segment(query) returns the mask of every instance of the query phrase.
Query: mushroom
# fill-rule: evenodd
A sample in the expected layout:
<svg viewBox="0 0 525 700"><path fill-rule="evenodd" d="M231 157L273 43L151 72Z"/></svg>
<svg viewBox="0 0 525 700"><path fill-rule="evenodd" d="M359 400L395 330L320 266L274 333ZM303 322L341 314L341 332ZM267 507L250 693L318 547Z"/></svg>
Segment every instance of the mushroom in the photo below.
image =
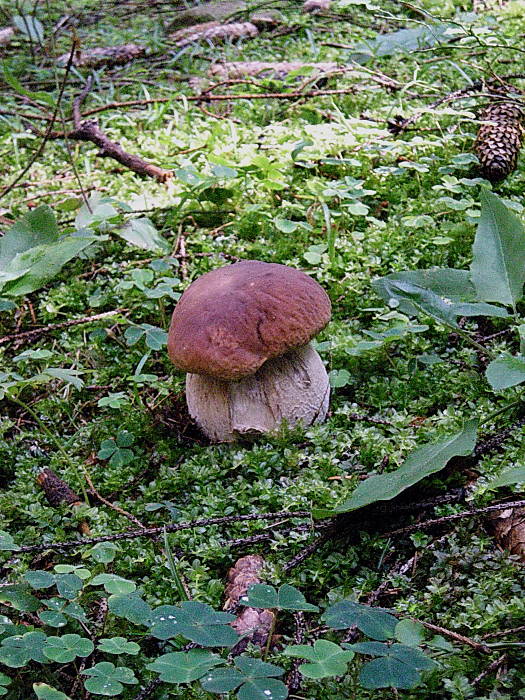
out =
<svg viewBox="0 0 525 700"><path fill-rule="evenodd" d="M329 400L329 380L322 361L309 342L330 320L331 302L321 286L304 273L284 265L248 260L214 270L194 281L183 294L174 310L168 335L168 350L171 360L178 368L187 372L186 397L190 414L208 437L216 442L231 442L243 437L276 432L284 421L291 427L299 423L306 425L325 420Z"/></svg>

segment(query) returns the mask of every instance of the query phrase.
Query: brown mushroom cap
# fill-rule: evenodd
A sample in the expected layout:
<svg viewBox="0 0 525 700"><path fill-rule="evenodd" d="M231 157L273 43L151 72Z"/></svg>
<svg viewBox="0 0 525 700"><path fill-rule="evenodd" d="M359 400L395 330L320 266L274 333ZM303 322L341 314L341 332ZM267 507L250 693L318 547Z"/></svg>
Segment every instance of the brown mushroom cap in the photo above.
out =
<svg viewBox="0 0 525 700"><path fill-rule="evenodd" d="M174 310L169 331L168 350L172 362L180 369L191 373L209 375L219 378L233 380L254 374L263 363L292 349L306 344L329 322L331 310L330 300L321 286L304 273L284 265L254 261L243 261L207 273L191 284L181 297Z"/></svg>

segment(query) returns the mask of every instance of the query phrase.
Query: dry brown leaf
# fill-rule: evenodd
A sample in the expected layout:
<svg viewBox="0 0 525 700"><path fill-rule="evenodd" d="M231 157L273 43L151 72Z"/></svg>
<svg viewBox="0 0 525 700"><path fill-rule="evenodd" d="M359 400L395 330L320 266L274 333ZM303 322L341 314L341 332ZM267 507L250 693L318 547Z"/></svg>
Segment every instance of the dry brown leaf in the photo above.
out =
<svg viewBox="0 0 525 700"><path fill-rule="evenodd" d="M232 649L232 654L239 654L245 649L248 643L252 643L261 647L265 645L274 626L275 615L271 610L243 607L236 619L230 624L236 631L245 637ZM249 587L262 581L260 574L264 565L264 559L258 555L249 555L239 559L234 566L228 572L228 582L225 590L226 600L224 608L228 609L235 608L239 603L242 597L246 595Z"/></svg>
<svg viewBox="0 0 525 700"><path fill-rule="evenodd" d="M494 512L487 520L489 527L498 543L505 549L509 550L511 554L517 555L521 561L525 562L525 507L518 509L508 509Z"/></svg>

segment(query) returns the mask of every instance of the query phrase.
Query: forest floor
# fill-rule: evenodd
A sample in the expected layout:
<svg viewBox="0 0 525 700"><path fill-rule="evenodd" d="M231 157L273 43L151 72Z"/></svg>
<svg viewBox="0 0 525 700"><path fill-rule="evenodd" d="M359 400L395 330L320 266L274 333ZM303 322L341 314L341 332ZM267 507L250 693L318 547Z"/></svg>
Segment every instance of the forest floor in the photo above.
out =
<svg viewBox="0 0 525 700"><path fill-rule="evenodd" d="M0 549L4 549L0 588L0 638L8 638L11 624L51 635L88 629L96 642L102 604L93 591L59 592L40 617L46 586L28 588L30 570L82 580L105 571L134 583L148 606L173 605L184 596L222 610L227 571L243 555L261 554L266 559L262 579L273 586L290 584L321 609L347 599L417 619L416 642L438 665L413 686L369 687L358 680L364 657L355 657L348 672L286 682L292 698L467 698L513 700L525 696L523 653L525 582L523 565L494 534L494 524L481 514L451 520L446 517L519 498L517 486L490 491L488 481L524 463L524 413L519 387L497 390L487 382L484 350L515 352L518 341L506 318L467 317L456 333L424 313L415 317L384 301L370 282L394 272L432 268L469 269L485 180L480 178L473 149L485 87L475 81L525 72L525 2L489 3L425 0L416 5L388 0L340 0L322 13L303 13L301 2L256 3L278 19L254 37L177 46L170 35L186 3L128 0L19 3L5 0L0 11L0 26L20 25L11 42L0 49L0 232L29 214L56 219L59 233L94 238L43 283L0 296L1 409L0 474ZM319 282L331 297L334 318L314 342L329 372L333 392L326 422L238 444L210 444L187 415L183 375L170 364L165 345L171 311L183 290L201 274L242 259L278 262L302 270ZM395 471L415 449L459 433L472 418L479 422L475 448L457 452L446 468L408 491L404 501L338 519L319 534L311 513L334 511L369 476ZM127 664L139 680L108 694L92 685L91 696L211 698L199 684L156 683L154 670L144 668L161 652L181 650L192 636L162 643L143 633L140 614L117 614L102 631L140 642L142 655L92 657ZM0 651L6 698L84 698L85 661L38 664L39 656L8 664ZM281 613L277 620L278 641L263 657L289 671L293 662L282 654L282 643L310 643L324 632L317 615ZM214 63L243 60L338 64L325 76L303 67L283 77L250 76L239 79L209 73ZM96 119L102 135L154 168L143 176L75 135L74 104L85 118ZM77 52L127 43L139 44L145 52L123 65L75 66ZM524 160L494 191L519 218L523 214ZM78 506L51 502L35 479L50 468L78 495ZM116 534L195 521L203 521L177 532L110 540ZM86 621L72 615L62 625L64 601L85 605ZM58 693L32 695L30 684L41 680ZM441 525L397 530L439 517ZM461 99L433 103L474 85ZM395 133L401 119L413 116L413 123ZM52 544L73 540L79 543L69 550ZM21 599L22 594L39 598L35 608ZM478 348L463 340L463 330L477 340ZM136 595L126 586L109 594Z"/></svg>

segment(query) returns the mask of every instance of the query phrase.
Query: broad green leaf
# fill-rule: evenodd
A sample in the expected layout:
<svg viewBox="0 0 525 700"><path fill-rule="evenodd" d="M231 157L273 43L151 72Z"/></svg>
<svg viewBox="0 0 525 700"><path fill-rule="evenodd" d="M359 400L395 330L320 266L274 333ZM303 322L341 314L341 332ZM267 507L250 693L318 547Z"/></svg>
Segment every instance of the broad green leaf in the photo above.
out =
<svg viewBox="0 0 525 700"><path fill-rule="evenodd" d="M15 584L0 588L0 602L8 602L17 610L25 612L36 612L40 607L40 602L36 597L31 594L29 586L22 584Z"/></svg>
<svg viewBox="0 0 525 700"><path fill-rule="evenodd" d="M273 608L285 610L306 611L316 612L320 609L317 606L307 603L303 594L297 589L289 584L285 584L280 587L278 591L272 586L265 584L256 584L249 587L247 596L243 596L240 601L244 605L257 608Z"/></svg>
<svg viewBox="0 0 525 700"><path fill-rule="evenodd" d="M288 690L285 684L274 678L284 673L283 669L257 659L241 656L234 660L235 668L230 667L212 670L200 681L203 688L211 692L224 693L231 691L238 687L237 696L240 700L285 700L288 696Z"/></svg>
<svg viewBox="0 0 525 700"><path fill-rule="evenodd" d="M12 536L8 533L6 531L0 530L0 551L17 551L21 548L14 541Z"/></svg>
<svg viewBox="0 0 525 700"><path fill-rule="evenodd" d="M60 663L68 663L72 661L77 657L88 657L94 650L94 646L92 641L77 634L64 634L66 635L48 637L46 644L42 650L47 659Z"/></svg>
<svg viewBox="0 0 525 700"><path fill-rule="evenodd" d="M360 604L353 601L343 600L329 607L322 616L321 618L331 629L346 629L355 625L365 634L372 639L383 640L388 639L392 637L397 623L397 619L382 608L378 608Z"/></svg>
<svg viewBox="0 0 525 700"><path fill-rule="evenodd" d="M497 477L491 480L485 487L490 490L519 483L525 483L525 466L518 466L504 472Z"/></svg>
<svg viewBox="0 0 525 700"><path fill-rule="evenodd" d="M0 672L0 696L6 695L8 692L6 688L11 682L12 679L10 678L5 674ZM66 700L70 700L68 699L66 698Z"/></svg>
<svg viewBox="0 0 525 700"><path fill-rule="evenodd" d="M103 585L107 593L114 594L124 594L133 593L136 589L136 584L133 582L114 574L99 574L90 581L90 585L98 586L99 585Z"/></svg>
<svg viewBox="0 0 525 700"><path fill-rule="evenodd" d="M108 638L100 639L98 645L98 649L106 653L119 655L122 654L126 654L135 655L139 653L140 647L137 643L128 641L125 637L114 637L112 638Z"/></svg>
<svg viewBox="0 0 525 700"><path fill-rule="evenodd" d="M54 353L46 349L29 349L14 357L12 361L17 362L24 360L33 360L48 359L53 356Z"/></svg>
<svg viewBox="0 0 525 700"><path fill-rule="evenodd" d="M390 656L382 656L366 663L362 668L359 675L359 681L364 688L373 689L390 687L408 689L415 687L418 683L420 679L419 673L413 668L405 664L400 660Z"/></svg>
<svg viewBox="0 0 525 700"><path fill-rule="evenodd" d="M59 233L57 222L52 210L47 204L34 209L15 222L0 240L0 270L5 270L10 262L19 254L32 248L44 245L50 245L58 241Z"/></svg>
<svg viewBox="0 0 525 700"><path fill-rule="evenodd" d="M425 636L425 628L421 623L408 619L403 619L397 624L394 631L396 639L404 645L417 647L422 642Z"/></svg>
<svg viewBox="0 0 525 700"><path fill-rule="evenodd" d="M42 24L34 15L23 14L25 15L17 15L12 18L12 21L19 30L33 41L41 45L42 45L44 38L44 29Z"/></svg>
<svg viewBox="0 0 525 700"><path fill-rule="evenodd" d="M329 373L329 383L332 388L338 388L346 386L350 380L351 376L349 372L344 369L339 370L331 370ZM376 345L376 343L373 344Z"/></svg>
<svg viewBox="0 0 525 700"><path fill-rule="evenodd" d="M230 624L236 617L232 614L216 611L209 605L195 601L183 601L180 606L163 605L155 609L152 614L152 626L150 632L153 636L159 639L169 639L180 635L202 646L213 647L232 647L240 638Z"/></svg>
<svg viewBox="0 0 525 700"><path fill-rule="evenodd" d="M3 294L11 296L25 295L38 289L54 277L65 264L94 242L96 238L92 236L71 236L51 245L41 245L17 254L10 262L6 272L16 272L24 269L24 274L19 278L5 284L2 290Z"/></svg>
<svg viewBox="0 0 525 700"><path fill-rule="evenodd" d="M42 374L55 378L72 385L77 389L81 389L84 385L84 381L80 377L82 371L65 368L58 368L52 367L50 368L46 368Z"/></svg>
<svg viewBox="0 0 525 700"><path fill-rule="evenodd" d="M118 235L130 243L142 249L160 253L161 254L169 252L170 248L170 244L161 236L151 221L144 216L143 218L133 219L123 226L124 227L117 231Z"/></svg>
<svg viewBox="0 0 525 700"><path fill-rule="evenodd" d="M388 276L374 281L372 285L381 297L391 306L395 305L400 311L409 315L414 315L421 313L429 316L437 321L453 327L457 327L455 311L453 305L431 291L405 281L392 279Z"/></svg>
<svg viewBox="0 0 525 700"><path fill-rule="evenodd" d="M108 601L109 610L115 615L126 619L135 624L141 625L145 625L149 624L152 611L149 605L142 599L138 593L134 592L129 594L116 594L109 596Z"/></svg>
<svg viewBox="0 0 525 700"><path fill-rule="evenodd" d="M285 233L293 233L300 226L299 222L277 217L274 221L274 224L278 231Z"/></svg>
<svg viewBox="0 0 525 700"><path fill-rule="evenodd" d="M37 631L26 633L22 635L16 635L3 639L0 648L0 663L12 668L20 668L27 665L31 661L35 661L38 663L48 663L48 659L43 655L43 650L47 637L44 633Z"/></svg>
<svg viewBox="0 0 525 700"><path fill-rule="evenodd" d="M485 374L487 380L493 389L497 391L519 385L525 381L525 356L521 355L513 356L504 353L488 364Z"/></svg>
<svg viewBox="0 0 525 700"><path fill-rule="evenodd" d="M257 678L244 682L237 692L237 696L238 700L285 700L288 696L288 687L281 681L265 677L267 678Z"/></svg>
<svg viewBox="0 0 525 700"><path fill-rule="evenodd" d="M244 682L245 676L238 670L235 668L230 667L226 668L220 668L211 670L205 678L201 678L201 684L203 688L209 692L223 694L234 690Z"/></svg>
<svg viewBox="0 0 525 700"><path fill-rule="evenodd" d="M318 679L335 676L341 676L345 674L347 670L347 666L354 656L354 652L350 650L343 650L339 645L327 640L316 640L313 646L303 645L294 645L287 647L284 651L285 656L291 656L306 659L312 663L303 664L298 668L302 675L309 678Z"/></svg>
<svg viewBox="0 0 525 700"><path fill-rule="evenodd" d="M68 696L52 687L44 683L33 683L33 689L38 699L39 700L71 700Z"/></svg>
<svg viewBox="0 0 525 700"><path fill-rule="evenodd" d="M436 442L425 445L415 450L396 471L371 476L359 484L349 499L345 500L342 504L336 507L335 512L339 513L354 510L378 501L389 500L394 498L406 489L430 475L444 468L452 457L469 455L474 449L477 431L477 421L471 420L466 423L463 430Z"/></svg>
<svg viewBox="0 0 525 700"><path fill-rule="evenodd" d="M189 683L202 677L212 668L223 663L223 659L207 650L195 649L188 652L174 652L162 655L153 662L147 665L146 668L159 674L160 678L163 682L176 684Z"/></svg>
<svg viewBox="0 0 525 700"><path fill-rule="evenodd" d="M89 554L96 562L101 563L109 563L114 560L116 555L119 550L118 546L113 543L109 542L103 542L95 544L89 551Z"/></svg>
<svg viewBox="0 0 525 700"><path fill-rule="evenodd" d="M74 573L56 574L56 584L59 595L69 600L74 600L82 589L83 585L82 579Z"/></svg>
<svg viewBox="0 0 525 700"><path fill-rule="evenodd" d="M481 214L473 247L473 261L471 267L471 275L480 301L495 302L514 307L523 294L523 286L525 282L525 267L523 263L525 256L525 231L522 223L518 217L506 207L499 197L489 191L481 190Z"/></svg>
<svg viewBox="0 0 525 700"><path fill-rule="evenodd" d="M373 57L389 56L400 52L405 53L410 53L420 48L429 47L452 40L453 36L447 33L451 25L443 23L436 24L422 24L413 28L399 30L384 34L378 34L376 38L358 44L348 57L352 62L365 63Z"/></svg>
<svg viewBox="0 0 525 700"><path fill-rule="evenodd" d="M84 686L90 693L112 697L120 694L124 689L123 684L137 684L138 682L132 670L127 667L116 667L112 662L100 662L80 673L91 677L84 682Z"/></svg>
<svg viewBox="0 0 525 700"><path fill-rule="evenodd" d="M53 611L47 610L49 611L42 611L38 613L38 616L41 621L48 626L57 628L64 627L67 623L67 617L60 612Z"/></svg>

